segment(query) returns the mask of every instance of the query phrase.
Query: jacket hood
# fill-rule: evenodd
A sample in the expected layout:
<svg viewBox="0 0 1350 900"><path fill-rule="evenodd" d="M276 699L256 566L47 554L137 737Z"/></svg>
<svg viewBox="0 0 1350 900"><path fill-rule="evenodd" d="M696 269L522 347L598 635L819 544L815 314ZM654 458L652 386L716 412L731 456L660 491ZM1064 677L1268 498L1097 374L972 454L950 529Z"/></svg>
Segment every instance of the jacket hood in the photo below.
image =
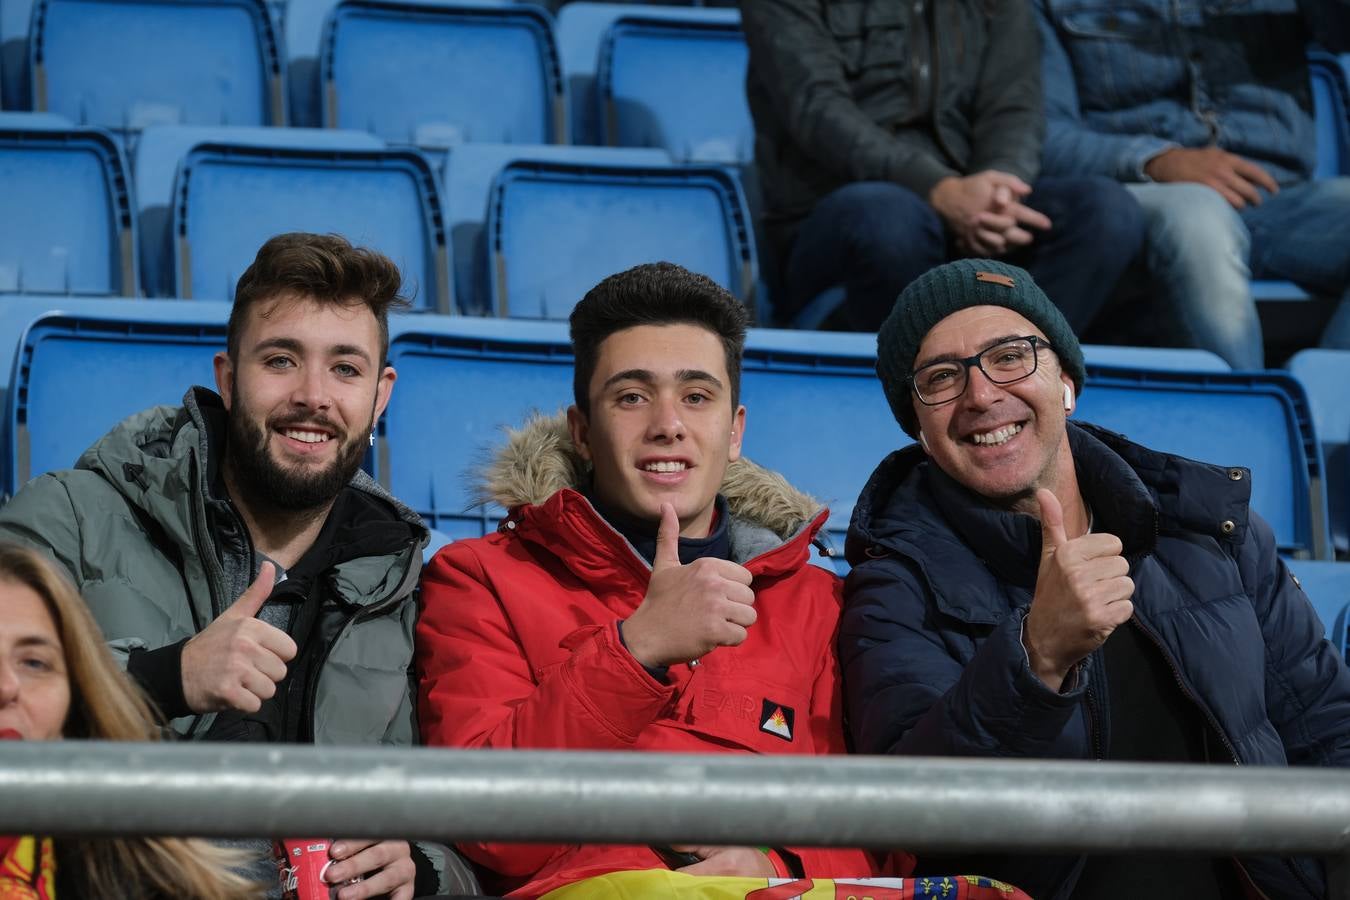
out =
<svg viewBox="0 0 1350 900"><path fill-rule="evenodd" d="M156 406L123 420L82 454L75 467L95 471L181 544L192 545L193 496L211 497L227 413L220 396L203 386L188 389L181 406ZM411 526L426 541L428 532L420 517L362 471L358 470L348 486L387 506L391 514Z"/></svg>
<svg viewBox="0 0 1350 900"><path fill-rule="evenodd" d="M573 446L564 413L534 415L518 429L507 429L507 442L480 472L479 502L495 502L509 510L528 505L541 505L561 489L581 490L590 481L589 466ZM720 488L731 516L769 530L785 541L818 516L823 504L790 485L784 477L743 458L729 464Z"/></svg>

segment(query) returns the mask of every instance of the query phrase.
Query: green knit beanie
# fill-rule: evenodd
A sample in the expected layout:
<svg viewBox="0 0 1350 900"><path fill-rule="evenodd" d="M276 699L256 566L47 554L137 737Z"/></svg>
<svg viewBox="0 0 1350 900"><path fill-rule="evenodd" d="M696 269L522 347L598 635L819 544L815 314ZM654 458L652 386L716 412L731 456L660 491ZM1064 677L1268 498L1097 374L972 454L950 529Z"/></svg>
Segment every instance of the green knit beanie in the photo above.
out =
<svg viewBox="0 0 1350 900"><path fill-rule="evenodd" d="M876 370L894 415L906 433L915 438L918 431L910 376L920 345L930 330L944 318L962 309L975 306L1000 306L1017 312L1039 328L1057 353L1061 366L1073 382L1077 394L1081 392L1085 376L1083 355L1078 341L1063 315L1024 269L996 260L980 259L961 259L933 268L909 284L899 296L892 311L879 330Z"/></svg>

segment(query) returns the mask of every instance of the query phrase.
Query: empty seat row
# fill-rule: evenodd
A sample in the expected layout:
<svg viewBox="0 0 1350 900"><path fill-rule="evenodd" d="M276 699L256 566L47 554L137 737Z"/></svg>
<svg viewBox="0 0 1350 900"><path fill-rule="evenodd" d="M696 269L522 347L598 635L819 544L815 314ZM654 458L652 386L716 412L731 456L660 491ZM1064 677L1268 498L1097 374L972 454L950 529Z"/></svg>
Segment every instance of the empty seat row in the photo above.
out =
<svg viewBox="0 0 1350 900"><path fill-rule="evenodd" d="M118 144L100 130L75 128L48 115L0 114L0 190L9 202L0 226L0 293L119 294L226 300L259 245L272 234L293 230L335 232L383 251L399 264L418 309L507 315L526 318L565 318L585 290L606 275L644 261L666 259L705 273L747 302L753 302L758 262L745 198L735 173L718 166L675 166L661 150L462 144L439 159L410 148L389 147L369 133L337 130L157 126L146 129L136 146L133 180Z"/></svg>
<svg viewBox="0 0 1350 900"><path fill-rule="evenodd" d="M7 0L0 20L1 83L6 108L58 113L78 124L102 127L130 140L151 124L258 126L289 124L370 131L390 143L438 149L469 141L665 147L677 160L747 161L753 135L743 89L747 55L736 10L684 10L609 4L574 4L564 8L557 24L544 9L525 4L414 0L292 0L279 6L280 24L264 0Z"/></svg>

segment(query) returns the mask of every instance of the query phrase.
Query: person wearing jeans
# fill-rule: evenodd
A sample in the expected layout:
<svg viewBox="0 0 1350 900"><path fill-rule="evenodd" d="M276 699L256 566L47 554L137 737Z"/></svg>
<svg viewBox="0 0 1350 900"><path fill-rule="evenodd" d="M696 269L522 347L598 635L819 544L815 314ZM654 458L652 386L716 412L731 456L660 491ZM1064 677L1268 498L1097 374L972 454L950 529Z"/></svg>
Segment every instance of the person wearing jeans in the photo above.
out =
<svg viewBox="0 0 1350 900"><path fill-rule="evenodd" d="M1186 342L1217 353L1237 369L1264 367L1262 333L1249 286L1249 279L1289 279L1311 293L1340 299L1319 338L1324 346L1350 348L1350 231L1343 226L1350 211L1350 177L1313 180L1316 141L1305 47L1312 39L1333 50L1350 50L1350 4L1342 0L1312 0L1297 5L1279 0L1259 0L1217 7L1146 0L1129 5L1038 0L1035 5L1043 40L1042 68L1047 124L1043 168L1054 175L1103 175L1127 184L1146 216L1145 262Z"/></svg>
<svg viewBox="0 0 1350 900"><path fill-rule="evenodd" d="M757 132L756 159L764 200L764 232L781 279L775 303L778 320L789 324L818 294L842 284L847 295L825 326L875 331L900 291L917 275L949 259L969 255L1010 259L1028 267L1080 332L1093 320L1142 245L1143 221L1138 205L1114 179L1101 176L1039 177L1043 122L1037 31L1031 11L1022 0L906 0L742 0L742 25L751 52L746 89Z"/></svg>

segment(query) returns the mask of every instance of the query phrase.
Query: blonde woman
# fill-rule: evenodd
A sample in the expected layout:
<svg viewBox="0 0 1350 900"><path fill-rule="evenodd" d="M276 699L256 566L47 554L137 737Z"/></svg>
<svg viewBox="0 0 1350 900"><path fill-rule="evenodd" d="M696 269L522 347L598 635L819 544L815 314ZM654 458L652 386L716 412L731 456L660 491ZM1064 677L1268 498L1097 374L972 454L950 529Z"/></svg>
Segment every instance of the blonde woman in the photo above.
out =
<svg viewBox="0 0 1350 900"><path fill-rule="evenodd" d="M90 614L74 588L43 556L12 544L0 543L0 740L59 740L64 738L139 741L158 739L151 708L113 661ZM171 838L53 839L39 836L0 836L0 898L43 900L90 897L148 900L162 898L198 898L202 900L241 900L259 895L261 887L230 870L244 862L238 852L221 849L201 840Z"/></svg>

